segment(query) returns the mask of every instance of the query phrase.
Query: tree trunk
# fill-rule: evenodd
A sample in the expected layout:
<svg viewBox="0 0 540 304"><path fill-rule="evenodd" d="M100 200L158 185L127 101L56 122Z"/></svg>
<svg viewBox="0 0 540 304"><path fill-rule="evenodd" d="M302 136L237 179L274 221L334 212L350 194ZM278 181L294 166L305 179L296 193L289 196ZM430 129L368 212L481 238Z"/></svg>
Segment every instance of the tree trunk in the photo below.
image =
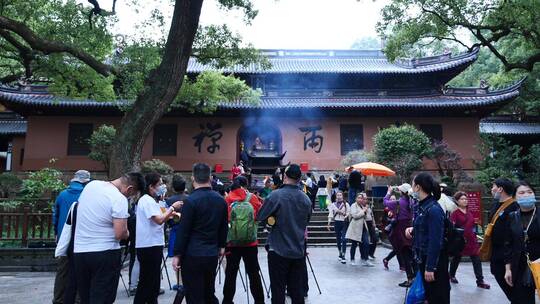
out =
<svg viewBox="0 0 540 304"><path fill-rule="evenodd" d="M112 159L109 171L109 177L115 178L126 172L139 169L144 142L156 123L165 113L177 95L182 83L190 56L194 39L198 26L203 0L176 0L172 21L161 64L145 79L145 89L139 94L132 107L126 111L120 125L117 135L117 140L113 148Z"/></svg>

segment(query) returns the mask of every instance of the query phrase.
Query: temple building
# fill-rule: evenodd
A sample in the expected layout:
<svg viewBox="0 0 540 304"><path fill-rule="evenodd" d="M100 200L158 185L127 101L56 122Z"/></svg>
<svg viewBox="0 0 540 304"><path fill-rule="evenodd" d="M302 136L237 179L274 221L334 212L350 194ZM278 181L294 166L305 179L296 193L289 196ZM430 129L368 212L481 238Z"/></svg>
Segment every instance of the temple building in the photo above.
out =
<svg viewBox="0 0 540 304"><path fill-rule="evenodd" d="M521 82L496 91L488 88L450 88L446 84L474 62L478 55L478 48L470 52L389 62L381 51L283 50L264 50L273 67L263 71L256 66L227 69L223 73L233 73L251 86L262 90L263 95L258 105L236 102L223 103L213 115L192 114L182 109L174 109L163 117L146 140L143 150L143 160L158 158L168 163L177 171L190 171L193 163L202 161L228 169L241 159L248 162L255 169L264 170L277 164L303 163L304 167L314 171L329 171L341 169L340 160L351 150L372 150L372 139L379 129L394 124L412 124L435 140L443 140L462 155L464 169L474 170L473 160L480 157L476 147L479 141L480 121L518 96ZM48 166L51 158L57 159L54 167L69 171L83 168L94 171L103 170L102 164L88 159L89 147L87 140L95 129L102 124L119 125L124 101L99 102L91 100L74 100L49 94L45 86L0 87L0 103L13 112L12 119L0 120L0 150L5 151L11 158L10 168L15 171L35 170ZM191 58L187 74L191 77L210 68ZM490 122L486 121L482 128L488 130Z"/></svg>

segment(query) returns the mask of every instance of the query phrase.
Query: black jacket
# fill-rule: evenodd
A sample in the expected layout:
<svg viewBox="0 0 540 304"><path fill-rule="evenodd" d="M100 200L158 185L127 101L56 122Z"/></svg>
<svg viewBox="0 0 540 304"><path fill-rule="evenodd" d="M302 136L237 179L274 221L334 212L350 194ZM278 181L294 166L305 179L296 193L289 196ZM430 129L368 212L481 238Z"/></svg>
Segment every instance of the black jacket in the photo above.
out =
<svg viewBox="0 0 540 304"><path fill-rule="evenodd" d="M363 188L362 181L362 175L359 171L355 170L349 174L348 183L349 181L349 187L352 188L359 189Z"/></svg>
<svg viewBox="0 0 540 304"><path fill-rule="evenodd" d="M508 242L508 236L510 232L509 213L516 211L519 209L518 203L514 202L506 208L499 217L496 223L493 228L492 233L492 250L491 263L506 263L509 261L505 259L509 256L508 250L510 250L510 245ZM497 202L493 204L488 217L490 223L493 216L501 205L501 202Z"/></svg>
<svg viewBox="0 0 540 304"><path fill-rule="evenodd" d="M521 219L521 210L515 211L509 214L509 222L510 230L508 242L510 246L506 260L511 264L512 276L514 284L520 284L528 286L532 283L531 277L525 277L524 274L528 267L527 262L526 253L528 253L531 261L533 261L540 258L540 206L537 206L537 210L532 220L527 233L528 238L528 242L525 244L525 236Z"/></svg>
<svg viewBox="0 0 540 304"><path fill-rule="evenodd" d="M268 237L268 241L269 249L282 257L294 259L303 258L305 251L305 238L306 228L309 222L311 214L311 202L307 195L296 186L284 184L280 189L271 192L266 199L257 216L257 221L265 221L271 216L275 217L276 223L272 228Z"/></svg>
<svg viewBox="0 0 540 304"><path fill-rule="evenodd" d="M228 229L228 216L227 205L223 197L209 187L195 189L184 202L182 209L181 219L176 234L176 240L174 250L174 255L191 256L218 256L219 248L225 248Z"/></svg>

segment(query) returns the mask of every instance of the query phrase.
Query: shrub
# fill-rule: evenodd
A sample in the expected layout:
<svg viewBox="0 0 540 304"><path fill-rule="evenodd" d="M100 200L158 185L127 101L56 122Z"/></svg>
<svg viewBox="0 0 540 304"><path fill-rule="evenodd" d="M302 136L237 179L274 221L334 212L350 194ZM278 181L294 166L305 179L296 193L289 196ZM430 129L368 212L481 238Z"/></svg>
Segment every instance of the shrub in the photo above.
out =
<svg viewBox="0 0 540 304"><path fill-rule="evenodd" d="M141 166L141 173L146 174L152 172L156 172L164 176L172 175L174 171L172 167L165 162L159 159L151 159L153 160L144 161Z"/></svg>
<svg viewBox="0 0 540 304"><path fill-rule="evenodd" d="M460 154L454 150L450 148L448 144L444 141L435 141L432 145L432 152L429 157L435 164L438 170L442 182L446 183L450 188L454 188L460 180L464 175L463 169L461 163L462 158Z"/></svg>
<svg viewBox="0 0 540 304"><path fill-rule="evenodd" d="M431 154L431 146L429 138L422 132L418 130L413 126L409 125L402 126L391 126L381 130L373 137L374 145L374 156L377 162L389 167L394 170L401 181L408 181L412 173L422 167L422 158Z"/></svg>
<svg viewBox="0 0 540 304"><path fill-rule="evenodd" d="M345 168L358 163L371 161L373 159L373 155L363 150L355 150L347 153L343 158L341 162L342 166L345 167Z"/></svg>
<svg viewBox="0 0 540 304"><path fill-rule="evenodd" d="M20 191L22 183L22 180L15 175L11 173L3 172L5 173L0 174L0 190L2 194L2 197L10 197Z"/></svg>
<svg viewBox="0 0 540 304"><path fill-rule="evenodd" d="M102 125L93 132L89 140L90 148L89 158L96 161L100 161L104 166L106 172L109 172L112 149L113 144L116 136L116 129L112 126L106 125Z"/></svg>
<svg viewBox="0 0 540 304"><path fill-rule="evenodd" d="M66 187L61 178L63 173L55 169L49 168L44 168L40 170L30 173L28 179L23 180L21 193L23 198L28 199L41 198L48 195L52 197L54 195Z"/></svg>

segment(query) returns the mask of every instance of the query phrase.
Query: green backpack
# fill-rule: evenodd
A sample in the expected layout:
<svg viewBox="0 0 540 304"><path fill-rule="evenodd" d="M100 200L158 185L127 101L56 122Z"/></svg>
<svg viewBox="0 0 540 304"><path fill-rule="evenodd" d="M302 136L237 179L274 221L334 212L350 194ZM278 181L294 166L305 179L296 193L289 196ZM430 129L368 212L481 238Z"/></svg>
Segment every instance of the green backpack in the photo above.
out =
<svg viewBox="0 0 540 304"><path fill-rule="evenodd" d="M231 211L228 235L228 242L234 245L245 245L257 241L257 224L254 217L254 209L250 202L252 194L248 193L244 201L236 202L232 203Z"/></svg>

